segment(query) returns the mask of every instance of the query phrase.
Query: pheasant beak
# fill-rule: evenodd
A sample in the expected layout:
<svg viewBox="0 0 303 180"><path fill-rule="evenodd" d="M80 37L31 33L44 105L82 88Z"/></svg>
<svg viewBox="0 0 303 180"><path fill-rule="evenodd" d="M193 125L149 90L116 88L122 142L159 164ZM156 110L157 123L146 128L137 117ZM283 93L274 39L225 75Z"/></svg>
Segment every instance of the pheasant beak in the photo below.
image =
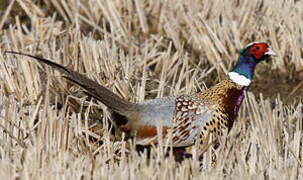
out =
<svg viewBox="0 0 303 180"><path fill-rule="evenodd" d="M264 53L264 55L274 56L278 56L277 55L274 51L269 48L268 47L267 52Z"/></svg>

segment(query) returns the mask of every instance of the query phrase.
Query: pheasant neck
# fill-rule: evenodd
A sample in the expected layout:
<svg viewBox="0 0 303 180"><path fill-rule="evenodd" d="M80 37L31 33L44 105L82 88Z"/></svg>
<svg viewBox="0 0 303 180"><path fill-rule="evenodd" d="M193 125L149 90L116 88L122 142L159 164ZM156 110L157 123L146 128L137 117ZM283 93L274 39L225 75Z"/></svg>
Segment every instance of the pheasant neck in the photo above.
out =
<svg viewBox="0 0 303 180"><path fill-rule="evenodd" d="M245 92L248 88L247 86L237 85L238 84L229 79L225 79L211 88L208 89L198 94L198 97L207 101L212 102L219 105L220 106L218 106L221 112L227 115L227 119L228 123L227 125L229 128L232 127L234 121L238 113L240 107L245 97Z"/></svg>
<svg viewBox="0 0 303 180"><path fill-rule="evenodd" d="M254 71L256 66L256 61L252 58L254 57L248 56L240 55L239 59L237 63L232 71L228 73L229 78L234 82L239 85L244 86L249 86L254 75Z"/></svg>

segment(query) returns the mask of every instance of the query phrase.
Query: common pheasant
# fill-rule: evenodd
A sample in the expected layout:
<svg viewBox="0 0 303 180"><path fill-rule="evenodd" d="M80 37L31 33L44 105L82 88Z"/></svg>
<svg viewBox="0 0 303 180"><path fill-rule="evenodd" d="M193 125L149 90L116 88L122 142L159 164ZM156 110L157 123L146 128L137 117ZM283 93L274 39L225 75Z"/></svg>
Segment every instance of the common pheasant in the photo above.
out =
<svg viewBox="0 0 303 180"><path fill-rule="evenodd" d="M224 131L229 131L233 124L244 97L244 93L248 88L251 83L256 65L275 53L269 48L268 44L254 42L249 44L239 52L239 58L237 63L232 70L227 75L225 80L202 92L192 95L185 95L164 97L151 100L141 103L132 103L121 98L103 86L92 80L68 68L46 59L18 52L8 51L5 53L9 53L27 56L33 58L54 68L64 74L65 78L81 86L89 95L105 104L112 112L112 120L113 124L128 135L135 136L139 145L149 145L158 142L157 134L161 133L164 138L171 137L171 145L174 147L187 147L192 145L197 142L199 149L203 149L209 135L221 136Z"/></svg>

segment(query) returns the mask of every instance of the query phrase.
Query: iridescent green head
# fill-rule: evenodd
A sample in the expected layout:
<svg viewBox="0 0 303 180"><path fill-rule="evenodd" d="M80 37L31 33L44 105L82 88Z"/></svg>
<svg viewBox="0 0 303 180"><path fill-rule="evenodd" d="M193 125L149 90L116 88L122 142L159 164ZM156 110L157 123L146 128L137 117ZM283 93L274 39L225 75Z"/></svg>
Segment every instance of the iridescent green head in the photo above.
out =
<svg viewBox="0 0 303 180"><path fill-rule="evenodd" d="M249 85L253 77L255 68L257 64L265 60L270 56L277 55L268 47L270 46L266 43L265 43L254 42L250 43L244 48L239 51L239 58L237 63L233 69L229 74L230 78L235 81L236 81L240 82L237 84ZM242 81L247 81L242 83L241 83L239 79L242 78Z"/></svg>

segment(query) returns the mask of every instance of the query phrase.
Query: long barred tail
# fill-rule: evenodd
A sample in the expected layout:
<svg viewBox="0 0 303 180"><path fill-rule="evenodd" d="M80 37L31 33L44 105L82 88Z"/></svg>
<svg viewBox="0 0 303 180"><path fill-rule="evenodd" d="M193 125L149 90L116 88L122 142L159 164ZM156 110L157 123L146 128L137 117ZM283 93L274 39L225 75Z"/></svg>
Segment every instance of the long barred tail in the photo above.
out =
<svg viewBox="0 0 303 180"><path fill-rule="evenodd" d="M5 51L5 55L7 53L20 55L30 57L42 63L46 64L59 71L63 74L65 78L77 84L83 88L87 93L89 95L100 101L114 111L122 115L127 115L127 113L131 111L134 107L136 105L132 103L121 98L117 95L105 87L90 79L85 76L66 67L58 64L47 59L42 58L27 54L18 52L10 51Z"/></svg>

